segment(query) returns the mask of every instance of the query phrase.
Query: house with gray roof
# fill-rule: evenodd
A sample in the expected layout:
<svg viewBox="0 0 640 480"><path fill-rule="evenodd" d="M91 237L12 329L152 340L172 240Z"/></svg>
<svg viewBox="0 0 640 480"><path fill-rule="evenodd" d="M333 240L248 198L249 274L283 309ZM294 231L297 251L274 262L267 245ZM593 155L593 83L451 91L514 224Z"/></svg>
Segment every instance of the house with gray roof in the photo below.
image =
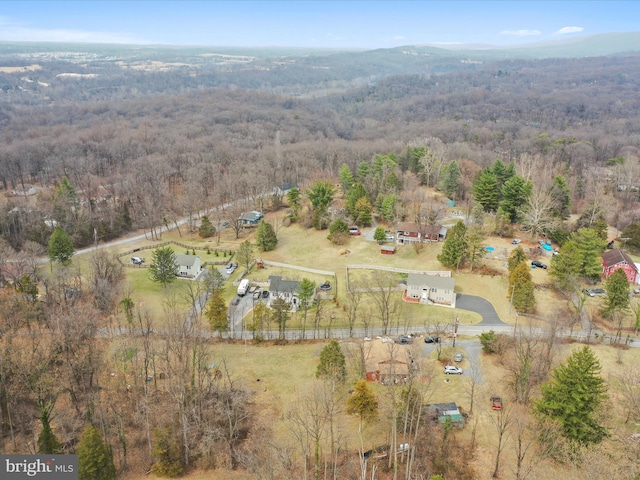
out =
<svg viewBox="0 0 640 480"><path fill-rule="evenodd" d="M407 288L405 294L405 300L410 301L416 301L419 303L455 307L456 300L455 287L455 279L451 277L413 273L409 273L407 280Z"/></svg>
<svg viewBox="0 0 640 480"><path fill-rule="evenodd" d="M245 212L241 214L238 220L241 225L246 226L257 226L263 218L263 213L256 211L249 212Z"/></svg>
<svg viewBox="0 0 640 480"><path fill-rule="evenodd" d="M183 278L195 278L202 270L200 257L196 255L190 255L179 254L175 255L175 262L178 267L178 272L177 276Z"/></svg>
<svg viewBox="0 0 640 480"><path fill-rule="evenodd" d="M300 283L296 281L283 279L281 276L269 276L269 306L271 306L272 302L277 299L282 299L290 305L290 311L297 311L300 304L300 301L297 295L300 289Z"/></svg>

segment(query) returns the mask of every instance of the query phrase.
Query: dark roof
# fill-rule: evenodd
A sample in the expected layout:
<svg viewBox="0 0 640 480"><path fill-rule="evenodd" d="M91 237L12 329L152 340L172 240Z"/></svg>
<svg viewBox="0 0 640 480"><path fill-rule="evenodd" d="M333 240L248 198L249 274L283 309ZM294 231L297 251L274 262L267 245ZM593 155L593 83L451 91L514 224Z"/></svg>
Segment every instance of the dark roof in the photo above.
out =
<svg viewBox="0 0 640 480"><path fill-rule="evenodd" d="M427 236L436 237L442 233L441 231L442 227L439 225L419 225L413 222L399 222L396 227L396 231L405 231L410 232L421 233L423 237ZM446 234L446 228L444 232Z"/></svg>
<svg viewBox="0 0 640 480"><path fill-rule="evenodd" d="M254 222L259 220L263 218L263 214L260 212L256 211L252 211L250 212L244 212L239 216L240 220L250 221Z"/></svg>
<svg viewBox="0 0 640 480"><path fill-rule="evenodd" d="M636 268L635 263L628 254L619 249L614 249L605 252L601 255L604 267L610 267L622 263L626 263L631 266L637 271L637 266Z"/></svg>
<svg viewBox="0 0 640 480"><path fill-rule="evenodd" d="M269 291L275 293L298 293L300 286L299 282L291 280L283 280L281 276L269 276L269 280L270 284Z"/></svg>

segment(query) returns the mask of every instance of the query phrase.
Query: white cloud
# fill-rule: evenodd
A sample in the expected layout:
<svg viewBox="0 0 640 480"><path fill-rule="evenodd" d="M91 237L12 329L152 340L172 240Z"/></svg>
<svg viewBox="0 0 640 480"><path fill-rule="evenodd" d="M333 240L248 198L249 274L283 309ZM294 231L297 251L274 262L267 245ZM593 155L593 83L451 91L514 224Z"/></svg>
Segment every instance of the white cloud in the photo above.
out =
<svg viewBox="0 0 640 480"><path fill-rule="evenodd" d="M541 35L541 32L538 30L531 30L524 29L520 30L505 30L500 32L501 35L507 35L523 37L528 36L532 36Z"/></svg>
<svg viewBox="0 0 640 480"><path fill-rule="evenodd" d="M16 23L5 17L0 17L0 41L29 41L36 42L40 41L53 42L72 42L95 43L115 43L119 44L148 43L132 35L114 32L85 31L81 30L65 29L44 29L34 28Z"/></svg>
<svg viewBox="0 0 640 480"><path fill-rule="evenodd" d="M406 39L407 38L401 35L397 35L391 38L393 39L391 40L396 41L405 41Z"/></svg>
<svg viewBox="0 0 640 480"><path fill-rule="evenodd" d="M553 35L560 35L576 33L582 32L584 29L583 27L571 26L567 26L569 27L564 27L554 33Z"/></svg>

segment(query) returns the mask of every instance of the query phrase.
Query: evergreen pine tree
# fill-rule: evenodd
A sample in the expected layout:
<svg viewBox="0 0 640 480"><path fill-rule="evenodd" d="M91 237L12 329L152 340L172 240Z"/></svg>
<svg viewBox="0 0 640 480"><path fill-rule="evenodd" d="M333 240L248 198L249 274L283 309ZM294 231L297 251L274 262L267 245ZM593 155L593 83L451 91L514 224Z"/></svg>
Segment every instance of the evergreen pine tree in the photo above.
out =
<svg viewBox="0 0 640 480"><path fill-rule="evenodd" d="M229 330L229 324L227 316L227 306L221 293L220 289L214 289L208 299L204 313L205 317L209 323L211 329L220 333L225 332Z"/></svg>
<svg viewBox="0 0 640 480"><path fill-rule="evenodd" d="M110 448L105 443L99 430L89 423L85 429L77 448L78 458L78 480L113 480L116 476L116 469L113 460Z"/></svg>
<svg viewBox="0 0 640 480"><path fill-rule="evenodd" d="M601 375L601 365L594 353L589 346L585 346L575 351L567 358L566 364L561 364L553 370L550 381L541 386L541 392L542 396L535 404L534 410L541 419L549 419L559 424L562 435L569 441L582 445L586 445L598 443L608 436L607 430L600 422L601 418L598 414L606 398L607 387Z"/></svg>
<svg viewBox="0 0 640 480"><path fill-rule="evenodd" d="M354 387L354 392L348 399L346 412L351 415L359 415L361 423L367 423L373 421L378 415L379 404L377 399L368 384L366 380L359 380Z"/></svg>
<svg viewBox="0 0 640 480"><path fill-rule="evenodd" d="M275 249L277 245L278 241L275 231L272 225L262 220L258 226L256 230L256 244L257 248L261 251L271 251Z"/></svg>
<svg viewBox="0 0 640 480"><path fill-rule="evenodd" d="M473 182L471 190L474 196L476 202L482 205L485 211L489 212L497 210L500 200L500 192L498 180L493 172L487 169L485 169L476 176Z"/></svg>
<svg viewBox="0 0 640 480"><path fill-rule="evenodd" d="M531 313L535 312L536 305L534 292L535 286L532 279L529 264L522 262L514 268L509 277L509 284L512 289L509 293L513 294L513 306L517 312Z"/></svg>
<svg viewBox="0 0 640 480"><path fill-rule="evenodd" d="M462 221L458 221L451 229L448 233L441 252L436 258L446 267L453 268L458 268L462 259L465 254L467 248L465 237L467 228Z"/></svg>
<svg viewBox="0 0 640 480"><path fill-rule="evenodd" d="M331 340L323 349L320 355L320 362L317 368L316 375L317 378L331 378L337 381L343 381L346 376L346 362L345 357L338 342L335 340Z"/></svg>
<svg viewBox="0 0 640 480"><path fill-rule="evenodd" d="M459 167L456 161L454 160L444 167L440 181L440 189L446 193L448 197L455 200L459 189L462 175Z"/></svg>
<svg viewBox="0 0 640 480"><path fill-rule="evenodd" d="M179 442L173 433L172 430L166 427L157 427L153 432L153 438L154 444L152 454L156 462L152 467L152 473L161 477L167 477L171 478L180 476L184 470L184 466Z"/></svg>
<svg viewBox="0 0 640 480"><path fill-rule="evenodd" d="M39 454L63 454L63 445L58 440L51 428L50 421L50 415L52 408L48 406L41 409L41 414L40 419L42 426L42 430L37 439L38 451Z"/></svg>
<svg viewBox="0 0 640 480"><path fill-rule="evenodd" d="M372 207L370 202L366 197L362 197L356 202L355 211L355 222L357 225L366 227L371 226L373 220L372 215Z"/></svg>
<svg viewBox="0 0 640 480"><path fill-rule="evenodd" d="M155 250L152 255L152 262L150 266L150 276L151 280L162 284L163 288L166 288L166 285L174 281L179 271L179 268L176 262L176 257L172 247L162 247Z"/></svg>
<svg viewBox="0 0 640 480"><path fill-rule="evenodd" d="M198 230L198 233L201 238L207 238L211 237L215 234L216 230L210 220L208 216L203 216L201 221L201 225Z"/></svg>
<svg viewBox="0 0 640 480"><path fill-rule="evenodd" d="M51 261L57 261L64 265L68 265L71 261L74 251L73 243L70 237L60 226L56 226L50 238L48 245L48 256Z"/></svg>

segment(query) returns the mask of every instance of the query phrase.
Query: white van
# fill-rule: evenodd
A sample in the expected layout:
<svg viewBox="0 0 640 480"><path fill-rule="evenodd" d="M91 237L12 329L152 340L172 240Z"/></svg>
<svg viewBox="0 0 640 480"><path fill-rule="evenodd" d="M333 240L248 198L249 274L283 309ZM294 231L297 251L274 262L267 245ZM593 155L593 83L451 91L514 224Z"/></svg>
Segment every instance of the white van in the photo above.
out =
<svg viewBox="0 0 640 480"><path fill-rule="evenodd" d="M247 279L243 279L240 283L238 287L237 292L238 296L245 296L249 288L249 280Z"/></svg>

